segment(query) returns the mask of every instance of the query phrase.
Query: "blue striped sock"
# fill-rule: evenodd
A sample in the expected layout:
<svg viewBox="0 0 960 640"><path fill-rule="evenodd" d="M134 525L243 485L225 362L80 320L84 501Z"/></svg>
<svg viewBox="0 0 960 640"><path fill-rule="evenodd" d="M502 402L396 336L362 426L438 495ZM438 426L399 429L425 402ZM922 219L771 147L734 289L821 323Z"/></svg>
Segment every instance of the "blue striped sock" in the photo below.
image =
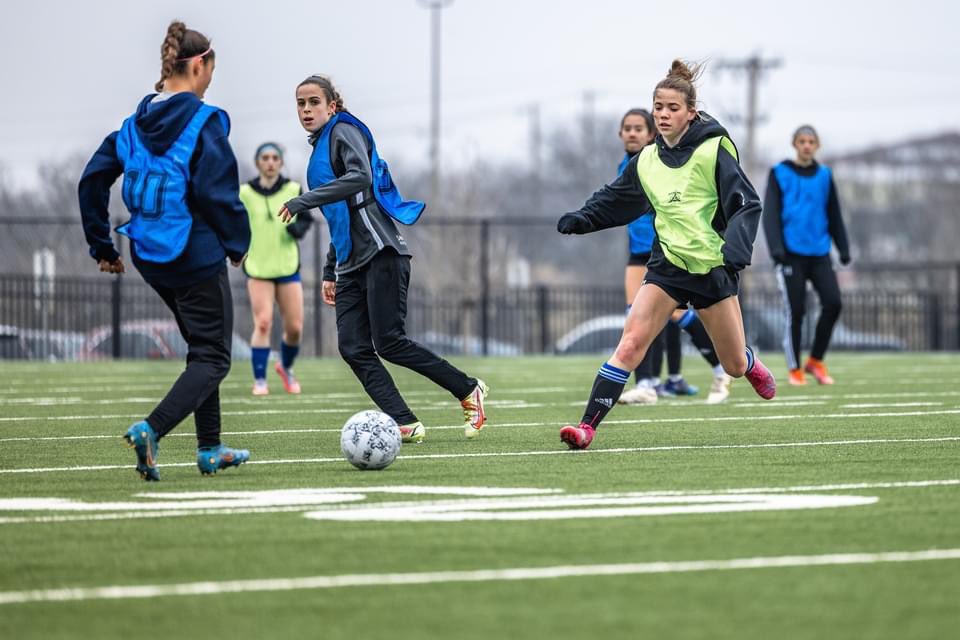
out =
<svg viewBox="0 0 960 640"><path fill-rule="evenodd" d="M613 366L608 363L604 363L598 371L599 376L616 383L625 384L628 382L630 373L629 372Z"/></svg>
<svg viewBox="0 0 960 640"><path fill-rule="evenodd" d="M686 329L693 321L697 319L697 314L691 309L687 309L681 317L677 322L678 326L682 329Z"/></svg>
<svg viewBox="0 0 960 640"><path fill-rule="evenodd" d="M747 363L746 373L749 373L752 369L754 365L755 361L755 356L751 347L747 346L746 349L746 354L748 365Z"/></svg>

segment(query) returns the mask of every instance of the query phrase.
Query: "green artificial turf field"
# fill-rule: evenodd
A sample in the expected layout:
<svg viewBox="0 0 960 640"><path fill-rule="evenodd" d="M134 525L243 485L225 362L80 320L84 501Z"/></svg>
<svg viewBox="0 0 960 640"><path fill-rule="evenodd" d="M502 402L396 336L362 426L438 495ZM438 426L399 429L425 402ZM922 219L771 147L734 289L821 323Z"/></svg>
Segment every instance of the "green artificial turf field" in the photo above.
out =
<svg viewBox="0 0 960 640"><path fill-rule="evenodd" d="M251 463L205 478L197 473L192 420L161 442L161 483L143 483L133 471L134 455L119 439L128 425L146 415L182 366L176 363L4 364L5 380L0 389L0 638L598 638L945 638L960 625L960 364L957 355L834 355L829 359L836 386L787 387L779 356L765 358L782 382L776 400L764 403L740 380L723 406L704 405L709 373L701 361L685 361L689 381L702 386L699 397L614 409L588 452L567 452L558 440L558 427L577 419L601 358L458 359L456 363L490 383L489 426L475 441L464 440L458 403L424 379L392 368L399 386L428 428L425 444L404 446L395 464L381 472L358 472L339 457L339 429L349 415L372 406L346 366L335 359L298 362L304 395L286 396L274 375L269 397L250 397L248 363L238 363L223 387L224 442L251 450Z"/></svg>

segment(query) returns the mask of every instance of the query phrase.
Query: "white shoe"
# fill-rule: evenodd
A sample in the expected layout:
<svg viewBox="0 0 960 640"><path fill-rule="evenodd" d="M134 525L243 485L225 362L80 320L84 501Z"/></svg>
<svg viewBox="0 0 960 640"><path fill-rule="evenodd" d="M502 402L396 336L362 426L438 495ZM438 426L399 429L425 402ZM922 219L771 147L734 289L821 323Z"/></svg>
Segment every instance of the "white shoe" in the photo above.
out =
<svg viewBox="0 0 960 640"><path fill-rule="evenodd" d="M403 443L410 443L421 444L425 437L425 427L420 421L411 424L400 426L401 439Z"/></svg>
<svg viewBox="0 0 960 640"><path fill-rule="evenodd" d="M724 373L715 376L709 393L705 403L710 404L718 404L723 402L730 396L730 387L734 378Z"/></svg>
<svg viewBox="0 0 960 640"><path fill-rule="evenodd" d="M484 408L484 400L489 392L489 388L484 381L477 379L477 385L471 393L461 401L461 405L464 417L464 434L466 438L471 439L476 437L485 426L487 419Z"/></svg>
<svg viewBox="0 0 960 640"><path fill-rule="evenodd" d="M652 405L657 403L658 397L654 388L644 385L638 385L631 389L623 392L618 400L618 404L635 405Z"/></svg>

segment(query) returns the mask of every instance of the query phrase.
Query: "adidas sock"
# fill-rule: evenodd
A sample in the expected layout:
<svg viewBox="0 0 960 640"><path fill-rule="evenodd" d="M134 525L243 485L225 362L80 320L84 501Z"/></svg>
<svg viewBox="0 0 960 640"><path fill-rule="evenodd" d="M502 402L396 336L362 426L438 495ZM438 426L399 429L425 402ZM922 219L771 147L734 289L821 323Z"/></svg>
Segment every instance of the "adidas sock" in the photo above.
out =
<svg viewBox="0 0 960 640"><path fill-rule="evenodd" d="M270 351L269 347L252 347L252 353L251 358L253 373L255 380L266 380L266 369Z"/></svg>
<svg viewBox="0 0 960 640"><path fill-rule="evenodd" d="M291 369L300 349L299 345L289 345L285 342L281 342L281 363L284 369L288 371Z"/></svg>
<svg viewBox="0 0 960 640"><path fill-rule="evenodd" d="M744 374L748 374L752 370L755 363L755 354L750 346L746 347L747 367Z"/></svg>
<svg viewBox="0 0 960 640"><path fill-rule="evenodd" d="M617 402L629 377L629 372L605 363L600 369L594 383L585 412L581 420L581 424L587 424L594 428L598 427L600 423Z"/></svg>

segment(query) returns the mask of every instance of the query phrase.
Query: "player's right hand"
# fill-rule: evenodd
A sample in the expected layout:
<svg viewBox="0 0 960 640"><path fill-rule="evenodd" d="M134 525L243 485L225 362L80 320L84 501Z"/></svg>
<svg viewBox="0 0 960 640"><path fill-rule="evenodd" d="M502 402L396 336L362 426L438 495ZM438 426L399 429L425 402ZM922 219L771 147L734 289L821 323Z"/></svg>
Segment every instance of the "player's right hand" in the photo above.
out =
<svg viewBox="0 0 960 640"><path fill-rule="evenodd" d="M588 221L581 215L574 213L567 213L560 218L557 224L557 231L563 234L583 234L590 231L590 226Z"/></svg>
<svg viewBox="0 0 960 640"><path fill-rule="evenodd" d="M117 274L125 273L125 267L121 257L118 257L115 261L111 262L105 259L101 259L98 264L101 272Z"/></svg>
<svg viewBox="0 0 960 640"><path fill-rule="evenodd" d="M326 280L322 282L322 298L324 303L335 307L335 300L336 282Z"/></svg>

